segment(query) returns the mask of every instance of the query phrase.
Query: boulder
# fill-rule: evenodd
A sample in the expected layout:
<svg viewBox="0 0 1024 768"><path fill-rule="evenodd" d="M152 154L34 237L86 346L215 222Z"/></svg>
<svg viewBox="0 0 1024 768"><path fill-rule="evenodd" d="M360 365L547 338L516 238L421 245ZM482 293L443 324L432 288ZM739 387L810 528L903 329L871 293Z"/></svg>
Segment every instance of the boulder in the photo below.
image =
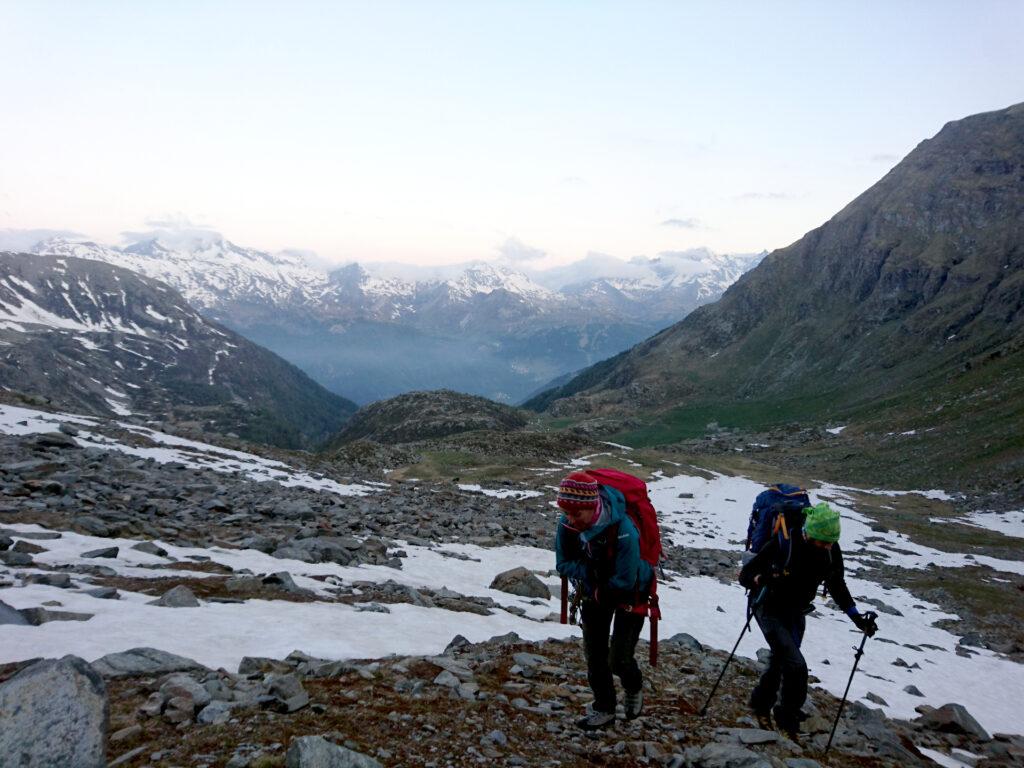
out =
<svg viewBox="0 0 1024 768"><path fill-rule="evenodd" d="M694 755L693 764L702 768L772 768L772 764L766 755L760 754L741 746L721 743L710 743L705 745Z"/></svg>
<svg viewBox="0 0 1024 768"><path fill-rule="evenodd" d="M183 585L179 585L164 593L161 597L148 603L150 605L175 608L186 607L198 607L200 604L193 592L187 587Z"/></svg>
<svg viewBox="0 0 1024 768"><path fill-rule="evenodd" d="M144 541L136 544L131 547L134 550L161 557L167 556L167 551L153 542L151 541Z"/></svg>
<svg viewBox="0 0 1024 768"><path fill-rule="evenodd" d="M108 703L105 685L100 675L81 658L68 655L59 660L43 660L31 665L0 685L0 761L23 768L50 768L55 765L71 768L102 768L106 766L105 745L108 722Z"/></svg>
<svg viewBox="0 0 1024 768"><path fill-rule="evenodd" d="M319 736L304 736L293 740L286 754L285 763L286 768L383 768L380 762L366 755L335 744Z"/></svg>
<svg viewBox="0 0 1024 768"><path fill-rule="evenodd" d="M13 625L26 626L30 623L23 613L0 600L0 625Z"/></svg>
<svg viewBox="0 0 1024 768"><path fill-rule="evenodd" d="M550 599L551 595L549 589L536 575L524 567L519 567L497 574L490 584L490 588L516 595L535 598Z"/></svg>
<svg viewBox="0 0 1024 768"><path fill-rule="evenodd" d="M200 683L185 673L177 673L171 675L160 687L159 692L168 700L179 698L190 700L193 704L195 709L199 709L209 704L212 698L208 690Z"/></svg>
<svg viewBox="0 0 1024 768"><path fill-rule="evenodd" d="M117 558L119 553L119 548L115 546L116 547L107 547L89 551L81 554L81 557L86 558Z"/></svg>
<svg viewBox="0 0 1024 768"><path fill-rule="evenodd" d="M704 650L703 646L698 640L688 633L678 633L663 641L661 643L675 644L681 647L694 652L700 653Z"/></svg>
<svg viewBox="0 0 1024 768"><path fill-rule="evenodd" d="M57 448L59 449L72 448L76 449L80 447L76 440L70 436L59 432L50 432L37 435L34 442L38 446L42 448Z"/></svg>
<svg viewBox="0 0 1024 768"><path fill-rule="evenodd" d="M961 704L949 703L938 708L934 708L924 705L917 707L917 711L922 714L914 721L926 728L942 732L968 735L983 741L990 741L991 737L972 715Z"/></svg>
<svg viewBox="0 0 1024 768"><path fill-rule="evenodd" d="M301 682L295 674L277 674L271 673L266 680L268 693L272 698L266 705L278 712L291 713L303 708L309 704L310 699Z"/></svg>
<svg viewBox="0 0 1024 768"><path fill-rule="evenodd" d="M93 618L94 614L50 610L42 607L32 607L32 608L21 609L21 613L30 625L36 626L55 621L87 621Z"/></svg>
<svg viewBox="0 0 1024 768"><path fill-rule="evenodd" d="M102 675L109 678L138 675L156 675L176 672L205 671L205 667L193 660L153 648L141 647L118 653L109 654L92 663L93 668Z"/></svg>

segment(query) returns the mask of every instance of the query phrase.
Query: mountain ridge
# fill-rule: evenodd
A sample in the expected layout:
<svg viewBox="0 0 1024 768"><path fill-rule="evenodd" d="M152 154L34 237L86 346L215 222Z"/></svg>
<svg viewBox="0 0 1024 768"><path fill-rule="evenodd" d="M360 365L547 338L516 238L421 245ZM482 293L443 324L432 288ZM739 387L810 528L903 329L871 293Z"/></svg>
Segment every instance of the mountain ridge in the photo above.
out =
<svg viewBox="0 0 1024 768"><path fill-rule="evenodd" d="M716 303L706 305L626 352L590 368L564 386L536 397L527 406L567 418L617 417L640 410L677 424L676 437L701 434L705 422L738 423L740 410L758 411L747 425L793 419L858 416L871 421L872 412L888 408L931 425L931 413L958 414L959 425L936 425L946 446L935 445L944 470L956 468L954 445L968 431L979 453L991 453L989 442L1020 463L1019 448L1007 425L985 422L985 409L963 410L964 399L1019 392L1024 332L1024 104L951 122L832 218L791 245L768 255L759 266L740 277ZM662 429L658 439L672 441L672 429Z"/></svg>
<svg viewBox="0 0 1024 768"><path fill-rule="evenodd" d="M197 313L182 296L167 285L102 262L64 257L53 259L31 254L1 253L0 260L0 378L5 388L48 399L57 406L104 416L136 417L192 423L201 428L293 448L312 447L333 433L355 409L354 404L324 390L295 367L262 348Z"/></svg>

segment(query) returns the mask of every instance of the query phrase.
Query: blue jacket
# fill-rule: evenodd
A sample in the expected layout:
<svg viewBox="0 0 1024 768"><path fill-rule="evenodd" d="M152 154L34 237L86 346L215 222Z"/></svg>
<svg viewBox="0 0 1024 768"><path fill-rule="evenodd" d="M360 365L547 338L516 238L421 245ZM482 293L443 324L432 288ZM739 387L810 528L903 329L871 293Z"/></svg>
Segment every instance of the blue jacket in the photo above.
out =
<svg viewBox="0 0 1024 768"><path fill-rule="evenodd" d="M601 518L590 528L580 531L572 527L566 516L561 515L555 539L556 567L558 573L582 585L583 594L607 605L634 604L646 599L653 575L652 567L640 558L639 534L635 525L627 513L624 496L617 489L603 485L599 487L602 504Z"/></svg>

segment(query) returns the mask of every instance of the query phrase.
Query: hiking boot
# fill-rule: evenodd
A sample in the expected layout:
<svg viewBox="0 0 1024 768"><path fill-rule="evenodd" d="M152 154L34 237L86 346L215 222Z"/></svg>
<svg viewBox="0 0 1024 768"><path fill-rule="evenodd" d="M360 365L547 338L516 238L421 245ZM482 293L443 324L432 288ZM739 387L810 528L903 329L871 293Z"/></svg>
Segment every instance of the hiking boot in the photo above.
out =
<svg viewBox="0 0 1024 768"><path fill-rule="evenodd" d="M576 726L581 729L587 731L592 731L604 728L615 721L615 714L593 710L585 716L576 721Z"/></svg>
<svg viewBox="0 0 1024 768"><path fill-rule="evenodd" d="M773 730L773 725L770 710L764 709L752 708L752 714L760 728L766 730Z"/></svg>
<svg viewBox="0 0 1024 768"><path fill-rule="evenodd" d="M626 720L632 720L640 716L643 710L643 703L644 699L642 689L634 693L626 693L624 697L624 712Z"/></svg>
<svg viewBox="0 0 1024 768"><path fill-rule="evenodd" d="M779 706L775 706L772 711L776 727L780 731L794 742L798 742L799 732L799 717L797 713L792 713L784 710Z"/></svg>

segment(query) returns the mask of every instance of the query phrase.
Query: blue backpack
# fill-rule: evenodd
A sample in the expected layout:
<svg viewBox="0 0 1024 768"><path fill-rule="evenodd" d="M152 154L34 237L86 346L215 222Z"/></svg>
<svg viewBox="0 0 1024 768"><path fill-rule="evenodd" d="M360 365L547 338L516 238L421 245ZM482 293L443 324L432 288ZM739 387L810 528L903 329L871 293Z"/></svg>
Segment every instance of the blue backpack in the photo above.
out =
<svg viewBox="0 0 1024 768"><path fill-rule="evenodd" d="M783 483L778 483L758 495L754 502L748 526L746 548L751 553L758 553L768 540L774 536L778 537L780 545L784 552L788 550L788 546L792 533L802 528L804 522L805 510L811 506L806 490L797 486Z"/></svg>

